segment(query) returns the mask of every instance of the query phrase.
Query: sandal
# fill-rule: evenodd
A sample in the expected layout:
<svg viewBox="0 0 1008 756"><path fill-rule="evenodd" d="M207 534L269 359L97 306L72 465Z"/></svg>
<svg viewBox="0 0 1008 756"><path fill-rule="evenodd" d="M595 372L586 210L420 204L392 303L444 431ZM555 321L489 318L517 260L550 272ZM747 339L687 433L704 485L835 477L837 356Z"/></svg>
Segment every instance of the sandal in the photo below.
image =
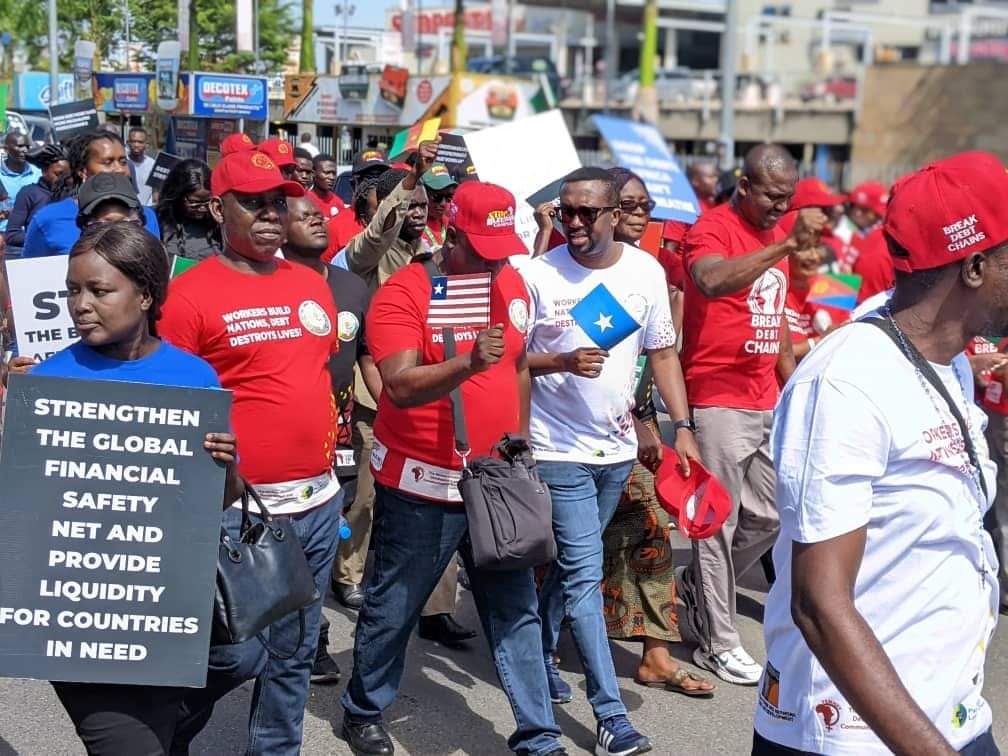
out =
<svg viewBox="0 0 1008 756"><path fill-rule="evenodd" d="M709 683L710 681L681 667L669 680L650 682L638 679L634 681L645 687L664 689L671 692L676 692L686 696L698 698L712 698L717 687L707 690L696 688L684 688L683 683L688 680L699 683Z"/></svg>

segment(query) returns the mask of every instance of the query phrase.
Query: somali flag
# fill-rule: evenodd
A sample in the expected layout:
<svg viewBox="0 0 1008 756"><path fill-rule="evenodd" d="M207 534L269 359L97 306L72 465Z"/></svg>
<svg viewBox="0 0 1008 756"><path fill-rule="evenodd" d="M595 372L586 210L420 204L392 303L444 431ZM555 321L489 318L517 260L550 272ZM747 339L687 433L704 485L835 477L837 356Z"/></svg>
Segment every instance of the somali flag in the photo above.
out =
<svg viewBox="0 0 1008 756"><path fill-rule="evenodd" d="M575 306L571 309L571 317L585 332L600 349L610 350L642 327L623 307L603 284L599 284Z"/></svg>

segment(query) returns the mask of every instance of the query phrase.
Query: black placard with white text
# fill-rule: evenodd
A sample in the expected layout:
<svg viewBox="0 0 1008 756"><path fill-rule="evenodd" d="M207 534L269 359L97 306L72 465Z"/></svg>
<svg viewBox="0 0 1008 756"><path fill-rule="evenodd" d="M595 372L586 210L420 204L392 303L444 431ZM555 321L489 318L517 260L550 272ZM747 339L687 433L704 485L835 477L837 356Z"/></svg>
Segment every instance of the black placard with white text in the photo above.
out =
<svg viewBox="0 0 1008 756"><path fill-rule="evenodd" d="M93 98L79 101L49 106L50 118L56 139L63 142L74 136L95 130L99 125L97 112Z"/></svg>
<svg viewBox="0 0 1008 756"><path fill-rule="evenodd" d="M165 180L170 172L183 158L161 151L156 157L154 164L145 184L156 191L160 190Z"/></svg>
<svg viewBox="0 0 1008 756"><path fill-rule="evenodd" d="M29 375L10 376L0 464L0 676L65 681L200 687L205 684L225 473L203 448L205 433L229 428L230 392L110 381L89 381Z"/></svg>

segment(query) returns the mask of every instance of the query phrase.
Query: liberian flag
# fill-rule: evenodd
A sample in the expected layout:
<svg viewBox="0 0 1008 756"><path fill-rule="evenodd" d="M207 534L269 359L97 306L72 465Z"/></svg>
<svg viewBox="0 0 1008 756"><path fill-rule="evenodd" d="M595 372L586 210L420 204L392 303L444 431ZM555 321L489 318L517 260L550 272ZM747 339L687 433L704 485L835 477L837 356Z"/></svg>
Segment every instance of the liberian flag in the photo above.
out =
<svg viewBox="0 0 1008 756"><path fill-rule="evenodd" d="M452 327L474 327L485 330L490 324L490 307L491 273L449 276L441 276L432 278L431 298L427 320L427 325L435 328Z"/></svg>

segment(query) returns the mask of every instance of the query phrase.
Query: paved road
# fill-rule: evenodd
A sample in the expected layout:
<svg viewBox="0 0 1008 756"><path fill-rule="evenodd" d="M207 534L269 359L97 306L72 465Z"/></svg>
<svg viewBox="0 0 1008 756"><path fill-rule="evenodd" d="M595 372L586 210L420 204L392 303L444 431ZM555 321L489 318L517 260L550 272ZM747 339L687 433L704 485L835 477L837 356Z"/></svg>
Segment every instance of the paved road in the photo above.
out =
<svg viewBox="0 0 1008 756"><path fill-rule="evenodd" d="M465 652L454 652L414 637L400 697L386 718L400 753L428 756L508 754L505 741L513 726L509 705L496 685L494 667L482 642ZM656 754L748 754L756 689L722 685L713 701L701 701L638 686L632 681L640 646L615 642L613 652L624 700L637 727L652 737ZM47 683L0 679L0 754L83 754L70 723ZM342 714L337 702L344 685L313 688L305 720L304 754L350 754L338 733ZM592 752L595 727L569 638L561 648L563 676L575 687L575 701L557 709L557 716L571 754ZM211 724L196 742L195 753L219 756L241 753L245 740L245 722L250 685L220 703ZM995 734L1003 749L1008 743L1008 625L1001 627L988 657L987 692L995 714ZM755 586L739 597L740 629L745 643L760 660L764 659L759 621L765 594ZM333 652L343 670L350 668L354 616L331 603L325 610L332 621ZM475 612L468 594L463 595L459 613L460 620L476 628ZM689 648L677 647L677 657L689 660Z"/></svg>

